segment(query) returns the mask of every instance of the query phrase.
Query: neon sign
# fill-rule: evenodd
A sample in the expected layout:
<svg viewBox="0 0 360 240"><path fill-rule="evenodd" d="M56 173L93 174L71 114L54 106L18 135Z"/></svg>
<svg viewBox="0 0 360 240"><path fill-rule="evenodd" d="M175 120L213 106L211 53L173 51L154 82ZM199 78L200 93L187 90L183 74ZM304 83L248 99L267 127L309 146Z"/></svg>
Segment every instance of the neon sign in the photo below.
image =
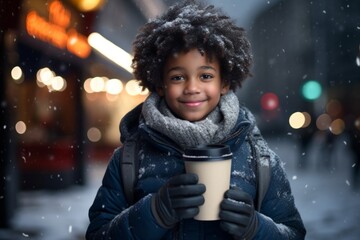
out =
<svg viewBox="0 0 360 240"><path fill-rule="evenodd" d="M65 49L81 58L85 58L88 57L91 51L91 48L87 41L87 38L83 35L79 33L73 28L68 29L70 22L71 18L71 14L69 10L64 7L60 1L54 0L49 6L49 20L47 20L42 17L35 11L31 11L27 14L26 19L26 29L29 35L51 44L60 49Z"/></svg>

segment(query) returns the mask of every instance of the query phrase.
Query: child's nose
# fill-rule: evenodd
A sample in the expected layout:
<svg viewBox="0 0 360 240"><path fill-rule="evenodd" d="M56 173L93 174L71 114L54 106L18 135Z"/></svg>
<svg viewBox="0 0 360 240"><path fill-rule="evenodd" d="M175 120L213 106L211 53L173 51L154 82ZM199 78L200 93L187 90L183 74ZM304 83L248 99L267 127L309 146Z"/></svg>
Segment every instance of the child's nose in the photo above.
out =
<svg viewBox="0 0 360 240"><path fill-rule="evenodd" d="M185 94L191 94L198 93L200 90L199 82L194 78L190 78L192 79L189 79L186 83L185 89L184 90Z"/></svg>

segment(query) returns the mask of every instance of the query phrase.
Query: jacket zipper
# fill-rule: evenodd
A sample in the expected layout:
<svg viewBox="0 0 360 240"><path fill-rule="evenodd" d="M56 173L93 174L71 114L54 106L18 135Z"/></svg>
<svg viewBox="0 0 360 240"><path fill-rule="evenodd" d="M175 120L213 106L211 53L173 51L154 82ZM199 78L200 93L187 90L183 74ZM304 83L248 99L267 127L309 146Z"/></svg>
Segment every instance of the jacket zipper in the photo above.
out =
<svg viewBox="0 0 360 240"><path fill-rule="evenodd" d="M219 143L223 144L230 140L230 139L235 138L235 137L240 135L246 128L247 130L247 127L241 127L241 128L226 138L222 141Z"/></svg>

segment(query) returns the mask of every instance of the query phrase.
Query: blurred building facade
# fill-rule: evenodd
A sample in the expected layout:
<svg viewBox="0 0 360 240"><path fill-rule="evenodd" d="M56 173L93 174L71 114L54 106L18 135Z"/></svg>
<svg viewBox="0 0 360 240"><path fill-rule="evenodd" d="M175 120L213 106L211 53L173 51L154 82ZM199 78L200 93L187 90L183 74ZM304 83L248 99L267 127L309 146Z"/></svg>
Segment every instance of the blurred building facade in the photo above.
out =
<svg viewBox="0 0 360 240"><path fill-rule="evenodd" d="M323 124L322 130L326 129L335 130L331 133L338 136L360 120L360 108L354 103L359 101L360 80L359 47L360 43L359 32L359 19L360 3L354 0L340 1L304 1L286 0L281 1L257 16L251 29L250 35L254 53L254 60L253 79L249 79L242 94L245 98L251 94L256 93L258 97L248 103L258 116L264 131L272 133L297 132L289 124L289 117L296 112L307 112L312 116L311 123L315 125L321 121L317 118L323 114L327 114L331 121ZM273 108L268 109L259 101L268 93L273 93L277 98ZM351 114L352 123L346 121ZM275 101L270 98L268 105ZM344 122L339 121L334 123L338 118ZM319 130L317 125L315 129Z"/></svg>

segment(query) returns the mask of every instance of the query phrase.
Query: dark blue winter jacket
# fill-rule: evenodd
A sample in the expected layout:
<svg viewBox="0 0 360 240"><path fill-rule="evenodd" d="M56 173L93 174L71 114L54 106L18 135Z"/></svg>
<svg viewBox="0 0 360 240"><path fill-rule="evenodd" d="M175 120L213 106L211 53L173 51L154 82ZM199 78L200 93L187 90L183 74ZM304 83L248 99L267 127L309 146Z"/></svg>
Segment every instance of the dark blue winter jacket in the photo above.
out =
<svg viewBox="0 0 360 240"><path fill-rule="evenodd" d="M171 140L160 133L149 128L141 119L141 104L124 117L120 126L122 143L137 130L140 134L140 148L138 153L139 165L138 181L135 188L135 194L138 201L133 205L129 205L126 200L120 176L119 161L123 148L116 149L109 163L100 188L89 211L90 224L87 229L86 238L95 240L104 239L187 239L191 240L202 239L235 239L220 228L219 221L209 221L183 220L172 229L162 228L156 221L151 211L151 196L171 177L185 172L182 157L182 149ZM271 180L260 210L256 212L259 221L257 233L254 239L304 239L305 231L300 215L295 206L289 183L280 160L276 154L269 150L270 154ZM229 145L233 153L231 181L231 185L236 186L247 192L256 200L256 160L252 157L249 139L249 134L253 134L258 131L253 117L247 109L241 108L237 124L231 133L222 143ZM266 145L258 147L269 147Z"/></svg>

